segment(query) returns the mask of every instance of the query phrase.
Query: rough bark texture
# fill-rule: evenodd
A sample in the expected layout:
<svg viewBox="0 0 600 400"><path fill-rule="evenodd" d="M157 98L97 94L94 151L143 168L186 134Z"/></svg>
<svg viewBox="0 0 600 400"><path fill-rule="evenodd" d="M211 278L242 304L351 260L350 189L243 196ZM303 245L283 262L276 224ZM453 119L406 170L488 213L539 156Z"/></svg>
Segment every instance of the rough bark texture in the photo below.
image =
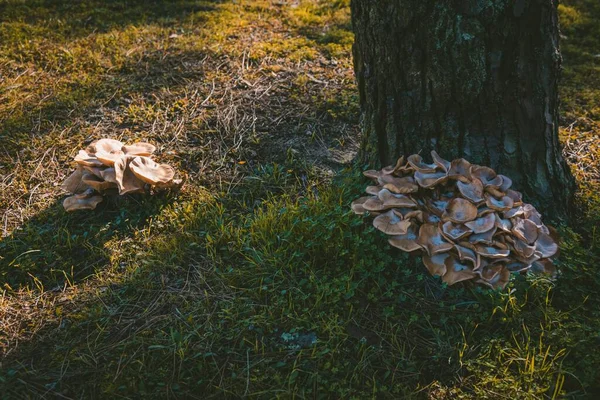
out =
<svg viewBox="0 0 600 400"><path fill-rule="evenodd" d="M570 213L575 182L562 156L558 138L558 97L557 86L561 59L558 46L557 0L352 0L352 18L355 34L354 59L363 115L362 159L373 167L391 164L398 156L421 152L428 159L428 152L434 148L446 159L463 157L474 163L490 166L513 179L513 187L524 192L526 200L535 204L552 218L566 218Z"/></svg>

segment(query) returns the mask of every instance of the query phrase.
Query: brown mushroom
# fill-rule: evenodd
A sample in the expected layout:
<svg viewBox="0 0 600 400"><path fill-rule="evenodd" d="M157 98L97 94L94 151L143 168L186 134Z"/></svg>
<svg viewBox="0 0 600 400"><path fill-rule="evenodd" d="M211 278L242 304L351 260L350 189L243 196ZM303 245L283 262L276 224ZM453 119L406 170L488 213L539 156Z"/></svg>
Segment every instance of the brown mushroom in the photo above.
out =
<svg viewBox="0 0 600 400"><path fill-rule="evenodd" d="M441 253L430 256L428 254L424 254L422 258L423 263L429 272L432 276L444 276L447 271L445 263L446 260L451 257L451 253Z"/></svg>
<svg viewBox="0 0 600 400"><path fill-rule="evenodd" d="M472 221L466 222L465 225L472 230L476 234L487 232L493 228L496 222L496 214L489 213L483 216Z"/></svg>
<svg viewBox="0 0 600 400"><path fill-rule="evenodd" d="M465 280L471 279L475 277L476 275L472 268L467 265L462 263L458 260L452 256L445 259L444 263L446 267L446 272L442 278L443 282L447 283L449 286Z"/></svg>
<svg viewBox="0 0 600 400"><path fill-rule="evenodd" d="M364 171L363 174L364 176L370 179L376 180L382 175L380 171L372 170L366 170L368 171Z"/></svg>
<svg viewBox="0 0 600 400"><path fill-rule="evenodd" d="M476 245L476 253L484 257L491 258L504 258L510 256L510 250L491 246Z"/></svg>
<svg viewBox="0 0 600 400"><path fill-rule="evenodd" d="M528 244L533 244L536 240L538 236L538 230L537 225L533 222L527 219L519 219L514 225L511 231L515 236Z"/></svg>
<svg viewBox="0 0 600 400"><path fill-rule="evenodd" d="M114 163L120 158L124 156L124 153L120 150L116 150L109 152L104 151L102 150L98 150L95 154L96 158L106 166L110 167L114 166Z"/></svg>
<svg viewBox="0 0 600 400"><path fill-rule="evenodd" d="M512 225L511 221L508 219L502 219L498 214L494 214L495 216L496 223L496 227L505 232L510 233L511 233Z"/></svg>
<svg viewBox="0 0 600 400"><path fill-rule="evenodd" d="M393 236L387 240L392 246L400 249L404 251L409 252L422 249L421 245L417 243L417 237L416 227L413 223L408 229L406 234Z"/></svg>
<svg viewBox="0 0 600 400"><path fill-rule="evenodd" d="M497 199L490 195L486 193L485 195L486 205L490 208L497 211L507 211L513 209L513 201L510 197L506 196L502 197L501 199Z"/></svg>
<svg viewBox="0 0 600 400"><path fill-rule="evenodd" d="M409 197L402 194L397 194L393 193L387 189L382 189L378 194L378 198L383 202L384 206L388 207L395 207L414 208L418 205Z"/></svg>
<svg viewBox="0 0 600 400"><path fill-rule="evenodd" d="M451 163L448 161L440 157L438 153L434 150L432 150L431 153L432 158L435 164L445 172L447 173L451 167Z"/></svg>
<svg viewBox="0 0 600 400"><path fill-rule="evenodd" d="M480 265L480 256L471 248L471 244L469 242L455 245L455 249L456 249L460 260L463 261L467 260L473 264L474 270L478 269Z"/></svg>
<svg viewBox="0 0 600 400"><path fill-rule="evenodd" d="M482 280L477 281L488 286L493 289L504 288L508 283L510 279L510 272L507 268L502 265L492 265L492 266L485 267L491 270L492 277L490 278L482 276Z"/></svg>
<svg viewBox="0 0 600 400"><path fill-rule="evenodd" d="M484 191L482 182L479 179L475 178L468 182L467 183L460 181L457 182L457 187L462 195L467 199L474 203L479 203L484 201L483 195Z"/></svg>
<svg viewBox="0 0 600 400"><path fill-rule="evenodd" d="M417 243L421 245L424 249L425 248L429 255L433 255L439 253L448 251L452 249L453 245L445 241L441 235L440 231L436 225L430 224L422 224L419 230L419 235L417 239Z"/></svg>
<svg viewBox="0 0 600 400"><path fill-rule="evenodd" d="M117 140L108 138L104 138L98 140L91 143L86 150L91 153L94 154L98 152L104 152L109 153L115 151L120 151L123 145L123 143Z"/></svg>
<svg viewBox="0 0 600 400"><path fill-rule="evenodd" d="M159 164L147 157L143 157L137 156L130 161L129 166L134 175L143 181L149 184L154 185L159 183L164 184L168 183L173 180L175 173L174 169L170 166L166 164Z"/></svg>
<svg viewBox="0 0 600 400"><path fill-rule="evenodd" d="M455 179L467 183L471 181L471 174L470 170L472 165L465 159L461 158L461 159L452 160L450 168L448 172L448 178Z"/></svg>
<svg viewBox="0 0 600 400"><path fill-rule="evenodd" d="M499 188L503 182L501 176L497 175L493 169L484 166L472 165L471 168L471 175L481 180L484 187L490 186L495 188Z"/></svg>
<svg viewBox="0 0 600 400"><path fill-rule="evenodd" d="M405 164L404 158L402 155L397 161L395 165L386 167L382 169L382 173L385 174L397 174L401 171Z"/></svg>
<svg viewBox="0 0 600 400"><path fill-rule="evenodd" d="M430 188L444 182L448 179L446 172L439 172L427 173L419 171L416 171L414 175L416 181L421 187L426 188Z"/></svg>
<svg viewBox="0 0 600 400"><path fill-rule="evenodd" d="M551 237L549 234L539 233L537 240L535 243L535 249L541 253L541 258L546 258L551 257L556 254L557 250L558 250L558 246Z"/></svg>
<svg viewBox="0 0 600 400"><path fill-rule="evenodd" d="M384 188L383 187L377 186L367 186L366 190L365 188L365 193L372 195L377 196L379 192L380 191Z"/></svg>
<svg viewBox="0 0 600 400"><path fill-rule="evenodd" d="M407 158L407 160L411 167L417 171L415 172L427 173L427 174L436 172L436 164L426 164L423 160L421 156L417 154L413 154Z"/></svg>
<svg viewBox="0 0 600 400"><path fill-rule="evenodd" d="M473 244L492 244L494 235L497 229L494 225L494 227L488 231L480 233L470 235L468 239L469 242Z"/></svg>
<svg viewBox="0 0 600 400"><path fill-rule="evenodd" d="M388 235L403 235L407 233L409 228L411 224L411 220L404 220L398 217L398 215L392 210L387 212L376 217L373 221L373 225L375 228Z"/></svg>
<svg viewBox="0 0 600 400"><path fill-rule="evenodd" d="M116 183L104 181L102 178L97 177L97 176L86 171L82 176L82 180L85 184L94 189L101 194L105 191L109 189L118 187Z"/></svg>
<svg viewBox="0 0 600 400"><path fill-rule="evenodd" d="M414 177L408 177L398 178L391 175L385 175L378 178L378 183L383 186L383 188L387 189L395 193L402 194L414 193L418 191L419 187L415 182Z"/></svg>
<svg viewBox="0 0 600 400"><path fill-rule="evenodd" d="M448 204L445 212L442 218L446 218L456 223L463 223L474 220L477 216L477 207L467 200L460 198L453 198Z"/></svg>
<svg viewBox="0 0 600 400"><path fill-rule="evenodd" d="M460 224L456 224L450 221L446 221L442 226L442 234L448 239L452 241L456 241L469 235L473 232L473 231L464 225Z"/></svg>

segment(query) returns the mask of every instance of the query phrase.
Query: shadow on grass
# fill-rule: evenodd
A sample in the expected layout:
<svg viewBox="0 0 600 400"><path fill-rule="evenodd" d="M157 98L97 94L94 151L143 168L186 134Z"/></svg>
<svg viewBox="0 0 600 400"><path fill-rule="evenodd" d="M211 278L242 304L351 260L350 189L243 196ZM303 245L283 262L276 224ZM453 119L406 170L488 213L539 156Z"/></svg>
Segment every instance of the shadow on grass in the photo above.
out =
<svg viewBox="0 0 600 400"><path fill-rule="evenodd" d="M72 39L97 32L106 32L117 27L150 23L173 24L196 12L207 11L212 11L216 8L210 3L219 3L219 0L176 0L172 1L158 0L84 0L80 1L62 0L34 0L28 1L8 0L0 3L0 23L21 23L29 26L34 29L47 29L50 34L59 34L66 39Z"/></svg>
<svg viewBox="0 0 600 400"><path fill-rule="evenodd" d="M15 290L25 286L45 290L64 287L73 284L110 266L119 268L110 260L117 259L122 255L113 255L106 245L110 241L120 241L127 243L134 233L144 228L148 222L168 202L170 196L165 194L148 198L135 195L124 198L107 198L93 211L65 212L60 201L39 213L6 237L0 239L0 279L6 287ZM132 250L124 247L124 253Z"/></svg>

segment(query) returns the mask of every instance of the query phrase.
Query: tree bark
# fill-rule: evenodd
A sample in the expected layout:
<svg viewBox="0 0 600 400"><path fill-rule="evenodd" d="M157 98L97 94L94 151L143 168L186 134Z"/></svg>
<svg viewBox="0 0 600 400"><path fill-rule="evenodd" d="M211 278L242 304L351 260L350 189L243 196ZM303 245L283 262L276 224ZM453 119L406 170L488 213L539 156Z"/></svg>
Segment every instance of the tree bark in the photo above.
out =
<svg viewBox="0 0 600 400"><path fill-rule="evenodd" d="M571 213L574 188L574 180L562 156L558 136L558 96L557 87L561 60L558 44L557 0L352 0L352 20L355 33L354 64L362 110L363 141L361 155L363 161L374 167L391 164L400 156L419 152L427 158L430 150L435 149L443 157L449 159L463 157L473 163L489 166L513 179L513 187L524 193L526 201L531 202L551 218L566 220Z"/></svg>

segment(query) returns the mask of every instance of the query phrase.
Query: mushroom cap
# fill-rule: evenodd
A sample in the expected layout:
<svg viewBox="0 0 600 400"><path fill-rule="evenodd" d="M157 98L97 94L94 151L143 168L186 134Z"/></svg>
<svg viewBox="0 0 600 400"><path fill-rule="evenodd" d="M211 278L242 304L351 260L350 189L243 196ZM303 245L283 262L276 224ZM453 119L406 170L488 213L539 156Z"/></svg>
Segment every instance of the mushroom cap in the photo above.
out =
<svg viewBox="0 0 600 400"><path fill-rule="evenodd" d="M104 165L103 167L97 167L83 166L83 169L88 172L100 178L102 178L102 174L101 174L104 169Z"/></svg>
<svg viewBox="0 0 600 400"><path fill-rule="evenodd" d="M101 178L97 177L97 176L86 171L82 177L82 181L87 185L92 188L101 193L109 189L116 188L117 184L113 182L109 182L105 181Z"/></svg>
<svg viewBox="0 0 600 400"><path fill-rule="evenodd" d="M512 222L508 219L503 219L496 213L495 212L496 227L505 232L510 233L511 233L512 226Z"/></svg>
<svg viewBox="0 0 600 400"><path fill-rule="evenodd" d="M368 210L364 209L363 204L369 199L373 197L368 196L364 196L354 200L351 204L351 208L354 213L358 215L362 215L366 213Z"/></svg>
<svg viewBox="0 0 600 400"><path fill-rule="evenodd" d="M555 255L558 249L558 245L554 241L550 235L543 233L539 233L537 240L535 243L535 249L541 253L541 257L544 258L553 257L551 256Z"/></svg>
<svg viewBox="0 0 600 400"><path fill-rule="evenodd" d="M82 193L80 194L76 194L68 197L63 200L63 206L66 212L70 212L80 210L94 210L99 203L103 201L103 197L99 195L91 195L88 193Z"/></svg>
<svg viewBox="0 0 600 400"><path fill-rule="evenodd" d="M367 186L366 190L365 188L365 193L375 196L378 195L379 191L380 191L384 188L380 186Z"/></svg>
<svg viewBox="0 0 600 400"><path fill-rule="evenodd" d="M506 267L509 271L514 273L521 272L528 270L530 267L530 265L518 261L514 261L507 264L506 263Z"/></svg>
<svg viewBox="0 0 600 400"><path fill-rule="evenodd" d="M447 218L452 221L458 223L463 223L474 220L477 216L477 207L467 200L460 198L453 198L448 204L446 208L446 212L444 213L443 218Z"/></svg>
<svg viewBox="0 0 600 400"><path fill-rule="evenodd" d="M471 181L471 174L470 170L472 165L466 160L461 158L452 161L450 168L448 172L448 177L452 179L456 179L463 182L467 183Z"/></svg>
<svg viewBox="0 0 600 400"><path fill-rule="evenodd" d="M501 176L498 176L494 170L488 167L476 165L471 165L471 174L475 177L481 180L485 188L486 187L490 186L497 189L501 186L503 182Z"/></svg>
<svg viewBox="0 0 600 400"><path fill-rule="evenodd" d="M402 194L397 194L393 193L389 190L384 188L378 194L378 198L383 202L384 206L389 207L398 207L413 208L417 207L416 202L409 197Z"/></svg>
<svg viewBox="0 0 600 400"><path fill-rule="evenodd" d="M446 253L441 253L430 256L428 254L424 254L422 258L423 263L429 272L432 276L443 276L446 274L447 270L445 263L446 260L451 257L450 253L444 252Z"/></svg>
<svg viewBox="0 0 600 400"><path fill-rule="evenodd" d="M417 243L417 237L416 227L413 223L408 229L406 234L393 236L388 239L389 244L404 251L409 252L422 249L421 245Z"/></svg>
<svg viewBox="0 0 600 400"><path fill-rule="evenodd" d="M117 160L114 165L115 173L115 177L119 190L119 194L121 195L129 193L137 193L144 192L145 183L137 177L129 167L131 162L137 157L135 156L125 156Z"/></svg>
<svg viewBox="0 0 600 400"><path fill-rule="evenodd" d="M520 256L524 258L528 258L532 256L535 252L536 251L536 247L534 246L530 246L525 242L517 238L514 242L513 247L516 253L520 255Z"/></svg>
<svg viewBox="0 0 600 400"><path fill-rule="evenodd" d="M432 158L435 164L445 172L447 173L449 170L451 166L451 162L448 161L440 157L438 153L434 150L432 150L431 153Z"/></svg>
<svg viewBox="0 0 600 400"><path fill-rule="evenodd" d="M414 175L416 181L421 187L426 188L431 188L444 182L448 179L446 172L439 172L427 173L419 171L416 171Z"/></svg>
<svg viewBox="0 0 600 400"><path fill-rule="evenodd" d="M124 156L125 153L120 150L114 150L110 152L107 152L102 150L98 150L95 154L96 158L106 166L111 167L113 166L116 161L120 158Z"/></svg>
<svg viewBox="0 0 600 400"><path fill-rule="evenodd" d="M381 176L382 175L380 171L374 170L366 170L368 171L363 171L363 175L368 178L371 179L377 180L379 176Z"/></svg>
<svg viewBox="0 0 600 400"><path fill-rule="evenodd" d="M477 244L482 243L491 245L493 242L493 237L496 232L497 228L494 226L493 228L488 231L471 235L470 237L469 235L468 241L473 244Z"/></svg>
<svg viewBox="0 0 600 400"><path fill-rule="evenodd" d="M166 164L159 164L148 157L137 156L130 161L129 167L136 176L143 181L152 185L160 183L164 184L170 182L173 178L175 174L175 170L170 166Z"/></svg>
<svg viewBox="0 0 600 400"><path fill-rule="evenodd" d="M490 246L476 245L476 253L484 257L491 258L504 258L510 256L510 250L506 249L497 248L497 247Z"/></svg>
<svg viewBox="0 0 600 400"><path fill-rule="evenodd" d="M522 197L522 193L511 189L507 189L509 190L506 190L506 196L510 197L513 201L513 207L522 205L523 204Z"/></svg>
<svg viewBox="0 0 600 400"><path fill-rule="evenodd" d="M478 269L480 265L480 256L472 249L459 244L458 243L455 247L456 251L457 249L458 256L461 261L465 261L465 260L469 261L473 264L474 270Z"/></svg>
<svg viewBox="0 0 600 400"><path fill-rule="evenodd" d="M486 204L489 208L498 211L507 211L513 209L513 201L510 197L506 196L502 197L501 199L497 199L487 193L485 194Z"/></svg>
<svg viewBox="0 0 600 400"><path fill-rule="evenodd" d="M442 234L448 239L452 241L456 241L469 235L473 232L473 231L464 225L460 224L456 224L450 221L448 221L442 224Z"/></svg>
<svg viewBox="0 0 600 400"><path fill-rule="evenodd" d="M512 180L508 177L504 175L499 174L498 176L502 178L502 183L499 188L499 190L506 193L512 185Z"/></svg>
<svg viewBox="0 0 600 400"><path fill-rule="evenodd" d="M362 205L362 206L366 211L377 212L383 211L393 207L393 206L386 207L382 201L381 201L378 197L375 196L367 198Z"/></svg>
<svg viewBox="0 0 600 400"><path fill-rule="evenodd" d="M86 151L89 153L94 154L100 151L103 152L109 153L113 151L120 151L123 145L123 143L117 140L108 138L104 138L93 142L87 147Z"/></svg>
<svg viewBox="0 0 600 400"><path fill-rule="evenodd" d="M401 194L414 193L418 191L419 187L415 182L414 178L409 176L400 178L396 177L392 175L384 175L378 178L378 183L383 186L383 188L387 189L395 193Z"/></svg>
<svg viewBox="0 0 600 400"><path fill-rule="evenodd" d="M424 162L421 156L417 154L413 154L407 158L407 161L410 166L415 169L416 172L427 173L434 173L436 170L436 164L428 164Z"/></svg>
<svg viewBox="0 0 600 400"><path fill-rule="evenodd" d="M466 222L465 225L469 228L475 233L477 234L486 232L490 230L495 226L496 220L496 213L490 213L483 216L472 221Z"/></svg>
<svg viewBox="0 0 600 400"><path fill-rule="evenodd" d="M556 277L557 273L556 267L550 259L539 259L541 260L534 261L531 266L531 271L538 273L542 273L547 275L551 275L552 277Z"/></svg>
<svg viewBox="0 0 600 400"><path fill-rule="evenodd" d="M424 249L425 248L429 255L432 255L443 252L447 252L453 248L453 244L446 242L440 233L440 229L435 225L426 223L422 225L419 230L419 235L417 239L417 243L421 245Z"/></svg>
<svg viewBox="0 0 600 400"><path fill-rule="evenodd" d="M397 161L395 165L383 168L381 172L384 174L399 174L401 170L402 170L406 163L405 164L404 156L401 156Z"/></svg>
<svg viewBox="0 0 600 400"><path fill-rule="evenodd" d="M428 211L437 216L440 217L444 214L445 211L448 206L449 202L448 200L430 200L428 199L425 205Z"/></svg>
<svg viewBox="0 0 600 400"><path fill-rule="evenodd" d="M474 278L476 275L472 268L467 265L462 263L454 257L452 256L445 259L444 263L446 267L446 272L441 279L450 286L456 283L466 280Z"/></svg>
<svg viewBox="0 0 600 400"><path fill-rule="evenodd" d="M92 154L87 153L85 150L80 150L74 159L79 165L85 166L98 167L102 167L103 165L104 164L100 161Z"/></svg>
<svg viewBox="0 0 600 400"><path fill-rule="evenodd" d="M538 229L537 225L533 222L527 219L519 219L514 225L511 231L515 236L528 244L533 244L538 237Z"/></svg>
<svg viewBox="0 0 600 400"><path fill-rule="evenodd" d="M461 181L457 181L457 187L462 195L467 199L474 203L479 203L484 201L483 195L484 189L482 182L478 178L473 178L471 181L466 183Z"/></svg>
<svg viewBox="0 0 600 400"><path fill-rule="evenodd" d="M149 143L142 142L138 142L131 145L124 145L119 149L127 155L148 156L152 155L156 149L156 147Z"/></svg>
<svg viewBox="0 0 600 400"><path fill-rule="evenodd" d="M508 283L510 279L510 271L505 267L501 265L494 265L486 268L494 268L494 274L491 279L487 279L483 278L477 282L483 283L493 289L497 289L499 288L503 289Z"/></svg>
<svg viewBox="0 0 600 400"><path fill-rule="evenodd" d="M75 194L81 193L90 188L82 180L84 172L85 172L81 165L78 165L77 169L62 183L61 187L66 191Z"/></svg>
<svg viewBox="0 0 600 400"><path fill-rule="evenodd" d="M411 221L402 219L392 210L387 212L376 217L373 221L373 226L377 229L386 234L391 235L403 235L407 233L409 228L411 224Z"/></svg>
<svg viewBox="0 0 600 400"><path fill-rule="evenodd" d="M117 183L116 174L115 168L107 168L105 169L100 171L100 177L104 180L108 182Z"/></svg>

